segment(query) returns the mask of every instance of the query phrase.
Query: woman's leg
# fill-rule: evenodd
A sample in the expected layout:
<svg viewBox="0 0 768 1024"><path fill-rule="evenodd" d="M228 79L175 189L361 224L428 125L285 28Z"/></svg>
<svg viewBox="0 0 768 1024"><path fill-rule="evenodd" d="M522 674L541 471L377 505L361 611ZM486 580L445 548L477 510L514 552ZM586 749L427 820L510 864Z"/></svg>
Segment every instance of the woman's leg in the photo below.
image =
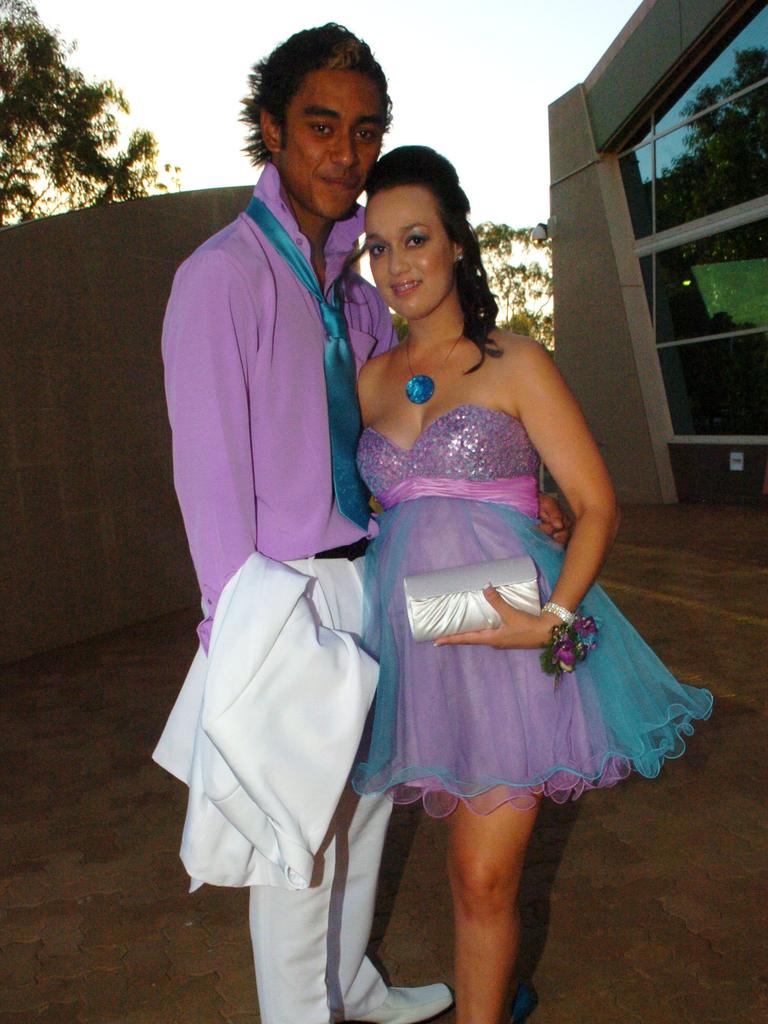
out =
<svg viewBox="0 0 768 1024"><path fill-rule="evenodd" d="M451 830L448 861L448 869L453 899L455 930L455 965L457 1024L497 1024L501 1021L518 950L520 925L517 898L525 853L538 811L538 806L526 811L516 810L508 802L486 816L476 815L461 802L448 820Z"/></svg>

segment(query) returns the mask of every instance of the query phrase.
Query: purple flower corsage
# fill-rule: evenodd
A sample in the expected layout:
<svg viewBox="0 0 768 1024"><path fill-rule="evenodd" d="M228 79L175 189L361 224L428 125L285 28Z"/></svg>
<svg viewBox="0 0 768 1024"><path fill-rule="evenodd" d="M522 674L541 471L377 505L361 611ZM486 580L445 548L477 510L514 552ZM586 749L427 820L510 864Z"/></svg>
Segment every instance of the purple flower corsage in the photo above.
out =
<svg viewBox="0 0 768 1024"><path fill-rule="evenodd" d="M572 672L578 662L583 661L589 652L598 646L598 626L593 616L577 616L569 626L564 623L552 627L549 641L544 645L540 660L544 672L555 677L555 688L561 681L564 673Z"/></svg>

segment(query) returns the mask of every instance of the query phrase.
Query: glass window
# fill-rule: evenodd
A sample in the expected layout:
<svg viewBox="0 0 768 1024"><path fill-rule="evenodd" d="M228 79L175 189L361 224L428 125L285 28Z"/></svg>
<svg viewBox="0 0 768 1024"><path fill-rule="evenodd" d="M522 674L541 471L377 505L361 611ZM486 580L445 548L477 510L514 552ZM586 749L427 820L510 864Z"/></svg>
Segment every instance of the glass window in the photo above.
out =
<svg viewBox="0 0 768 1024"><path fill-rule="evenodd" d="M656 140L656 231L661 231L768 193L768 83L671 133ZM766 70L768 70L768 51L766 51Z"/></svg>
<svg viewBox="0 0 768 1024"><path fill-rule="evenodd" d="M653 255L648 255L640 258L640 265L646 297L651 315L653 317L654 304L653 291L653 282L654 260Z"/></svg>
<svg viewBox="0 0 768 1024"><path fill-rule="evenodd" d="M716 334L735 332L768 326L768 219L725 232L656 254L656 323L657 343Z"/></svg>
<svg viewBox="0 0 768 1024"><path fill-rule="evenodd" d="M715 60L688 85L664 115L656 119L656 132L663 131L736 92L753 84L768 75L765 61L768 48L768 7L764 7L732 40Z"/></svg>
<svg viewBox="0 0 768 1024"><path fill-rule="evenodd" d="M651 113L651 136L646 135L648 124L638 125L631 144L635 148L620 155L619 164L635 237L647 240L644 247L651 252L639 258L644 285L655 328L659 360L676 435L768 434L768 219L752 207L761 220L725 231L716 229L741 205L768 195L768 2L752 3L750 14L689 75L666 104ZM665 250L671 237L658 238L658 233L678 229L706 217L713 218L710 236Z"/></svg>
<svg viewBox="0 0 768 1024"><path fill-rule="evenodd" d="M651 145L645 145L621 158L620 167L634 230L636 237L643 237L653 233L652 210L652 156Z"/></svg>
<svg viewBox="0 0 768 1024"><path fill-rule="evenodd" d="M712 340L660 349L659 354L674 430L677 435L724 435L731 434L754 435L768 434L768 332L751 336Z"/></svg>

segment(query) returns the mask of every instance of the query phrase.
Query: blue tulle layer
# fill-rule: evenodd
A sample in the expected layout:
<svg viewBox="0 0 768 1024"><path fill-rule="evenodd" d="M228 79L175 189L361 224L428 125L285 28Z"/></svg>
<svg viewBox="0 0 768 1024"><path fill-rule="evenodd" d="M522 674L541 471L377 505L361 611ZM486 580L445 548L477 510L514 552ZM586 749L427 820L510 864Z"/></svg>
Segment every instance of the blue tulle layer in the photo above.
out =
<svg viewBox="0 0 768 1024"><path fill-rule="evenodd" d="M352 781L358 793L386 792L399 803L422 799L428 812L439 817L452 811L460 798L477 813L487 813L505 801L526 809L542 794L560 802L580 795L586 789L611 786L634 770L651 779L658 774L665 759L681 756L695 720L710 716L713 700L709 691L679 684L599 586L593 586L580 607L600 624L599 645L556 689L540 668L538 650L503 651L476 646L442 648L412 642L405 612L402 578L409 573L528 553L537 564L542 602L548 598L561 569L563 550L539 531L535 522L508 506L456 498L427 497L401 503L381 516L380 533L366 555L366 608L364 641L381 665L367 753L355 770Z"/></svg>

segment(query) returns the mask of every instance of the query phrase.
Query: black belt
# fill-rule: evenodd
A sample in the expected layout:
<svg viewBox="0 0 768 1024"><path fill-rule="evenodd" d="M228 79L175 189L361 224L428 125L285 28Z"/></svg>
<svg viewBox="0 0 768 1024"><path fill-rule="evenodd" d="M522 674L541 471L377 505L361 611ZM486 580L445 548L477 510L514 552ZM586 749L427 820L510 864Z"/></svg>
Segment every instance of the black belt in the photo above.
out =
<svg viewBox="0 0 768 1024"><path fill-rule="evenodd" d="M314 557L323 559L340 558L344 558L351 561L365 554L369 542L367 537L363 537L353 543L330 549L317 553Z"/></svg>

